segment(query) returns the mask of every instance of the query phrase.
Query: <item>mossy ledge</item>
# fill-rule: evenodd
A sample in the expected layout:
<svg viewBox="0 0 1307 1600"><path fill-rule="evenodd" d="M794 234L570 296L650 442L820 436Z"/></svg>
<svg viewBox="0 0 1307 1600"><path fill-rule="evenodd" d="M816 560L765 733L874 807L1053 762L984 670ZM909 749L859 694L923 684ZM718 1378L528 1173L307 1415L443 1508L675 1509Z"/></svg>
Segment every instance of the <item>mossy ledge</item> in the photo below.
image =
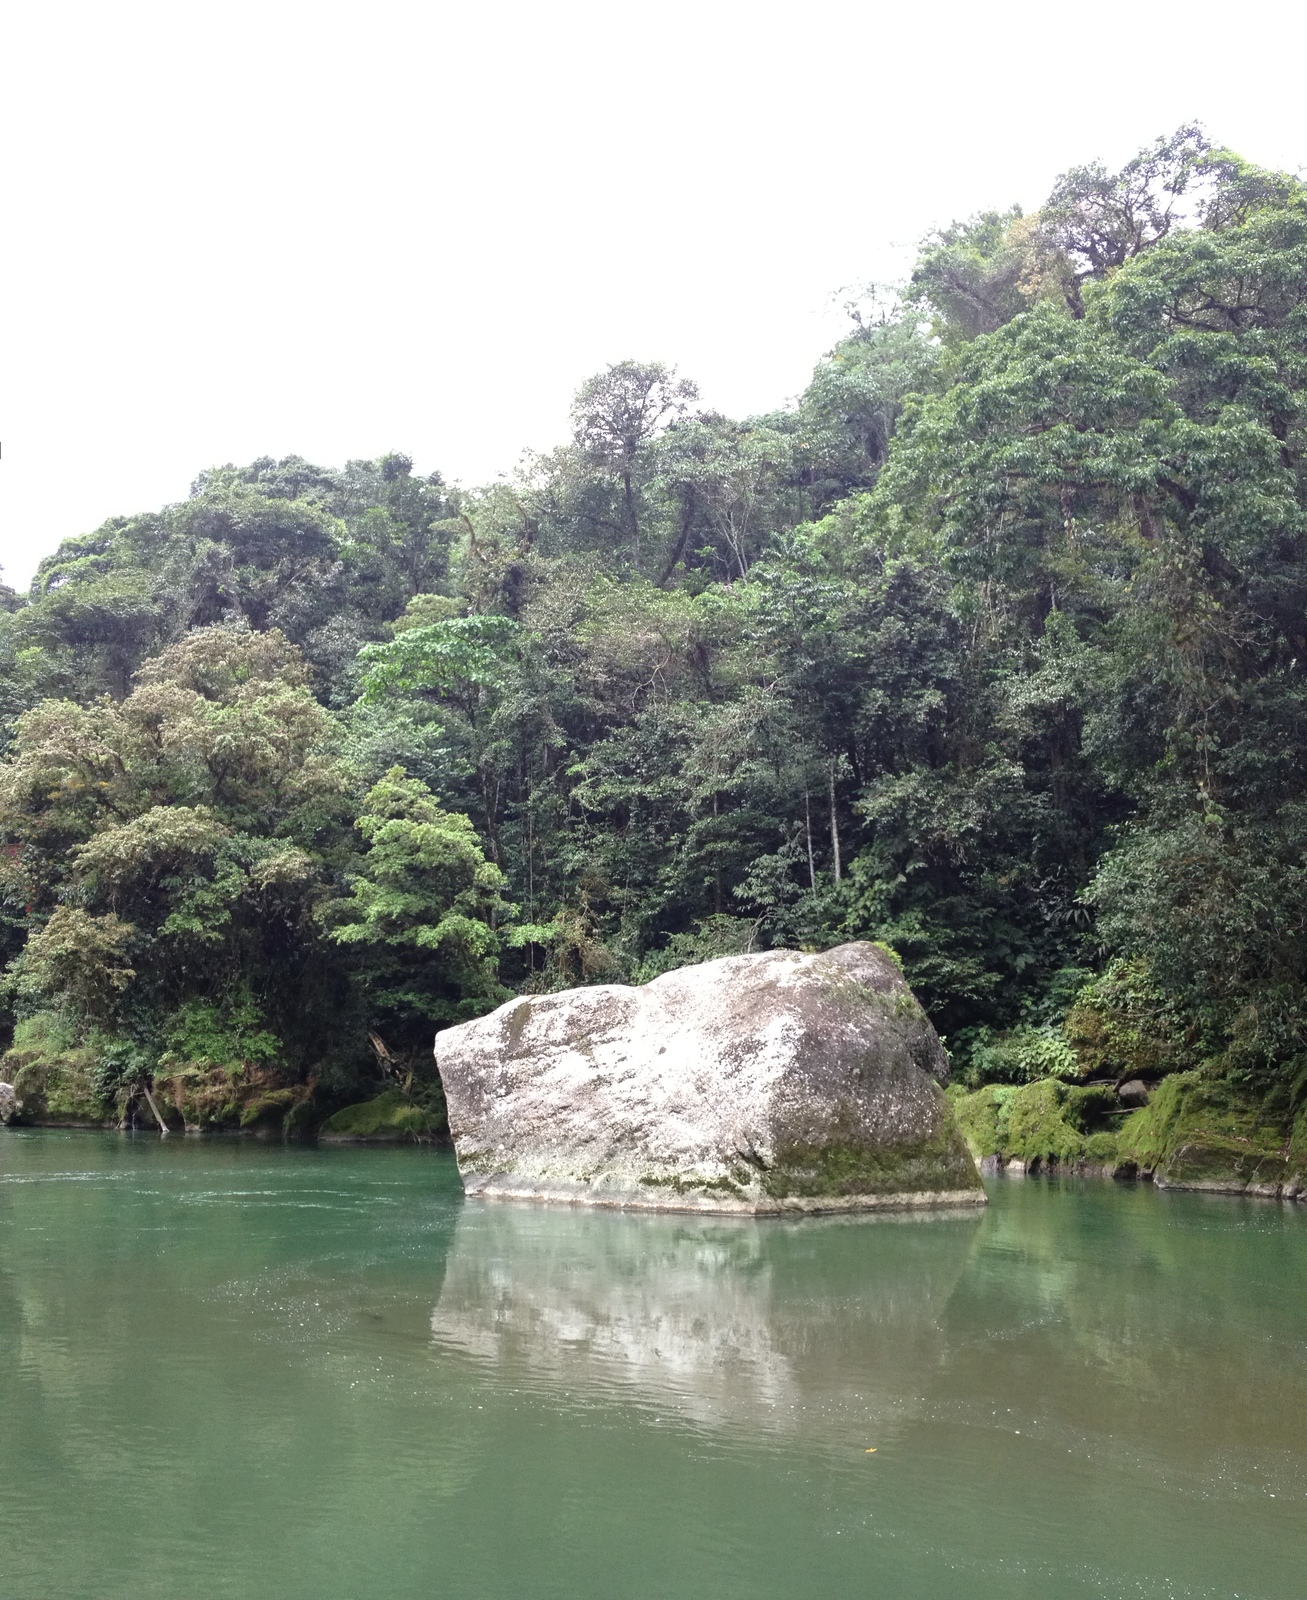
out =
<svg viewBox="0 0 1307 1600"><path fill-rule="evenodd" d="M389 1090L372 1099L342 1108L324 1122L317 1133L321 1143L366 1142L430 1142L442 1139L446 1132L443 1120L413 1103L397 1090Z"/></svg>
<svg viewBox="0 0 1307 1600"><path fill-rule="evenodd" d="M1020 1085L991 1085L969 1094L953 1088L948 1094L972 1154L985 1170L1092 1173L1156 1181L1159 1187L1288 1199L1307 1199L1307 1110L1293 1120L1247 1098L1227 1080L1196 1070L1162 1078L1147 1106L1123 1116L1111 1085L1076 1086L1051 1078Z"/></svg>
<svg viewBox="0 0 1307 1600"><path fill-rule="evenodd" d="M1112 1088L1075 1086L1050 1077L1021 1085L990 1085L969 1094L955 1087L947 1091L971 1154L989 1170L1016 1162L1025 1171L1053 1170L1110 1173L1118 1166L1117 1133L1108 1120L1118 1103Z"/></svg>
<svg viewBox="0 0 1307 1600"><path fill-rule="evenodd" d="M1307 1198L1307 1110L1293 1121L1245 1098L1232 1084L1199 1071L1171 1075L1162 1081L1149 1105L1132 1114L1123 1125L1118 1142L1118 1160L1153 1178L1162 1187L1296 1199Z"/></svg>

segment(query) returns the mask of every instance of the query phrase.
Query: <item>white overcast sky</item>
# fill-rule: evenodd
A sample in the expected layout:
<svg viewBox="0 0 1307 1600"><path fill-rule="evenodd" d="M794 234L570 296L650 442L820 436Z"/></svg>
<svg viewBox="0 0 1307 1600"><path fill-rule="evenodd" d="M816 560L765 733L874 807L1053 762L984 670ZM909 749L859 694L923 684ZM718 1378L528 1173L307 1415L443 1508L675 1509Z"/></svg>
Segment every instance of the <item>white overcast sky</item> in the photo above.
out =
<svg viewBox="0 0 1307 1600"><path fill-rule="evenodd" d="M14 0L0 38L2 348L0 354L0 563L17 586L62 537L184 496L195 472L211 464L296 452L327 465L395 449L468 484L511 469L524 447L546 448L566 437L568 397L589 372L625 356L666 360L700 382L705 402L736 414L772 408L797 393L838 330L841 286L899 276L924 230L989 205L1037 205L1060 170L1096 156L1118 164L1141 144L1191 118L1253 160L1296 170L1307 163L1303 78L1307 4L1254 0L1236 8L1137 0L915 6L823 0L785 6L701 0L696 3L397 3Z"/></svg>

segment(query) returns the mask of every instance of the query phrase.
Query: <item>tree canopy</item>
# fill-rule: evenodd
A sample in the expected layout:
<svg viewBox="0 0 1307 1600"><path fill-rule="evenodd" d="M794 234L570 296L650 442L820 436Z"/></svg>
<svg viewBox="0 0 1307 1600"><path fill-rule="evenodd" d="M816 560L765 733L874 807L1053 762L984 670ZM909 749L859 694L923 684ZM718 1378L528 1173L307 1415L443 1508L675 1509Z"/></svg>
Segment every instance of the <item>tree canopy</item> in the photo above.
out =
<svg viewBox="0 0 1307 1600"><path fill-rule="evenodd" d="M696 386L659 362L615 362L576 393L571 442L482 490L417 475L405 454L324 470L294 456L201 473L187 501L67 540L0 612L5 988L13 1026L95 1057L98 1091L221 1071L323 1111L396 1072L421 1085L433 1029L524 990L626 978L736 950L877 938L894 948L968 1081L1128 1070L1140 1060L1222 1073L1285 1106L1307 1087L1307 511L1303 397L1307 374L1307 191L1182 128L1113 173L1094 163L1066 172L1037 212L999 207L931 234L907 285L853 307L851 327L792 407L741 420L701 407Z"/></svg>

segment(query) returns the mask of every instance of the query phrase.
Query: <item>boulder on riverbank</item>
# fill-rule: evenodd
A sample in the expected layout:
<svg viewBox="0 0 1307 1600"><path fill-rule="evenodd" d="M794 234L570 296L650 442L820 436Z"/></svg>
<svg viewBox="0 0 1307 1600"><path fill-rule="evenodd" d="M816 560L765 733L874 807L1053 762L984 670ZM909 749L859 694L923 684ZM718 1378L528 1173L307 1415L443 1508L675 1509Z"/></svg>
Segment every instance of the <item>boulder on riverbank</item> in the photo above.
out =
<svg viewBox="0 0 1307 1600"><path fill-rule="evenodd" d="M8 1120L28 1125L101 1127L117 1123L95 1084L96 1057L92 1051L77 1046L48 1016L40 1015L17 1023L14 1042L0 1061L0 1074L12 1087L14 1099Z"/></svg>
<svg viewBox="0 0 1307 1600"><path fill-rule="evenodd" d="M769 1213L985 1202L979 1175L941 1090L949 1068L941 1042L886 951L856 942L815 956L787 950L731 957L673 971L641 987L605 985L512 1000L490 1015L441 1032L435 1044L460 1171L469 1194L649 1209Z"/></svg>
<svg viewBox="0 0 1307 1600"><path fill-rule="evenodd" d="M0 1081L0 1125L7 1125L15 1119L19 1109L19 1105L15 1089L10 1083Z"/></svg>

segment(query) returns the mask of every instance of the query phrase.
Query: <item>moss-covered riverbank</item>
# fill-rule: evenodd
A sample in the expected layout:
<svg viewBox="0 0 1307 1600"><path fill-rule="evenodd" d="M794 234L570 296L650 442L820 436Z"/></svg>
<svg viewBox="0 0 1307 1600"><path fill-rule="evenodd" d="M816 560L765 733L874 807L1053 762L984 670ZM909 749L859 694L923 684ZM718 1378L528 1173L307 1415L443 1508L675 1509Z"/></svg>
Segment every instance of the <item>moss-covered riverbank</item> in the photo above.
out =
<svg viewBox="0 0 1307 1600"><path fill-rule="evenodd" d="M21 1024L15 1044L0 1060L0 1083L10 1087L0 1098L0 1121L28 1126L101 1129L140 1128L199 1134L242 1134L275 1138L321 1138L334 1142L441 1142L447 1138L447 1122L438 1082L406 1087L391 1085L375 1096L340 1108L313 1080L288 1085L267 1069L246 1062L222 1067L208 1062L180 1063L146 1081L109 1083L101 1060L91 1050L72 1047L53 1030Z"/></svg>
<svg viewBox="0 0 1307 1600"><path fill-rule="evenodd" d="M1163 1078L1142 1107L1123 1107L1114 1084L1080 1086L1049 1077L1020 1085L990 1085L969 1093L956 1086L949 1091L959 1122L973 1155L985 1171L1098 1173L1121 1178L1146 1178L1166 1187L1307 1200L1307 1111L1279 1114L1244 1097L1227 1081L1193 1070Z"/></svg>

